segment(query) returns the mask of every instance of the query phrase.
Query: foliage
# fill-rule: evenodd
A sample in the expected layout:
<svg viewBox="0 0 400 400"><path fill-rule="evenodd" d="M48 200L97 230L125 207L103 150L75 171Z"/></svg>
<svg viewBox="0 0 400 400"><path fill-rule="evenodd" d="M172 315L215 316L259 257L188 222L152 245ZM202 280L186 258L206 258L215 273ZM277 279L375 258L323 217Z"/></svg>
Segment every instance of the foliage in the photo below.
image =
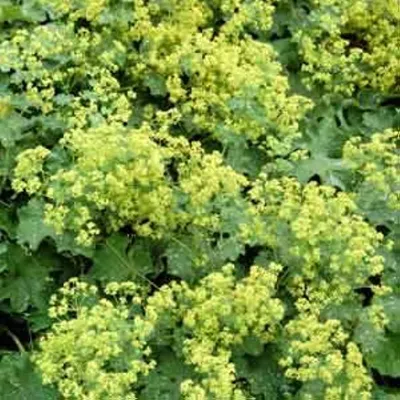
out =
<svg viewBox="0 0 400 400"><path fill-rule="evenodd" d="M396 0L388 0L381 2L369 2L362 0L353 1L349 0L342 1L332 0L312 0L306 2L308 13L301 12L298 18L303 18L301 25L294 28L294 39L300 43L300 53L304 63L302 69L307 75L306 81L323 85L328 91L335 93L342 92L346 95L351 96L355 89L369 87L384 92L389 92L398 85L400 76L396 60L399 56L400 35L397 29L400 19L400 12Z"/></svg>
<svg viewBox="0 0 400 400"><path fill-rule="evenodd" d="M400 131L399 8L396 0L85 0L4 0L0 2L0 344L0 399L154 399L227 400L314 399L341 400L397 399L400 395L400 262Z"/></svg>

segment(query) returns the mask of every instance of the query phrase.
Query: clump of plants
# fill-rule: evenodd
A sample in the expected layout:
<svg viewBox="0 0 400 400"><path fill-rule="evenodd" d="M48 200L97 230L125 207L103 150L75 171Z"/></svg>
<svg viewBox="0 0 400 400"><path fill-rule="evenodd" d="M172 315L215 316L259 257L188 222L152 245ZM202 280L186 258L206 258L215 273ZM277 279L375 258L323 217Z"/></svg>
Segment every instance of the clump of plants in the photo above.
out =
<svg viewBox="0 0 400 400"><path fill-rule="evenodd" d="M0 399L143 400L165 399L210 400L272 400L277 399L330 400L396 400L400 395L400 267L399 263L400 179L400 73L396 61L400 40L397 28L400 16L396 1L188 0L4 0L0 7L0 344Z"/></svg>

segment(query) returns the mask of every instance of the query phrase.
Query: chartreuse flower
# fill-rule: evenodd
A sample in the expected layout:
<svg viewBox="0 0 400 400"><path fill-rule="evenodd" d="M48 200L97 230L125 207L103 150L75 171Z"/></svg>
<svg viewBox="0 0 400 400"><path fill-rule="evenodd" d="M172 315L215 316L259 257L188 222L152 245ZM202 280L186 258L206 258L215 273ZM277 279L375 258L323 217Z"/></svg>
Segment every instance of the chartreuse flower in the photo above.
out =
<svg viewBox="0 0 400 400"><path fill-rule="evenodd" d="M56 319L51 331L40 343L40 352L33 355L33 360L41 371L43 383L56 385L64 399L129 399L133 400L137 398L131 390L142 375L146 376L154 366L154 362L149 358L150 350L147 345L147 340L154 328L150 318L144 319L140 314L130 318L130 309L141 301L139 295L140 291L134 283L110 284L105 288L105 293L113 297L113 301L98 297L97 287L72 279L63 286L58 296L52 298L50 316Z"/></svg>
<svg viewBox="0 0 400 400"><path fill-rule="evenodd" d="M309 0L310 11L301 22L301 26L295 28L294 38L300 44L300 54L304 62L302 68L306 75L306 83L322 85L326 90L332 93L341 93L350 97L356 88L371 88L385 93L398 89L400 73L398 66L398 60L400 56L400 34L398 28L400 21L400 12L397 0L372 1L364 0Z"/></svg>
<svg viewBox="0 0 400 400"><path fill-rule="evenodd" d="M19 155L12 188L44 199L46 203L44 220L60 234L70 229L80 244L91 245L107 225L108 233L129 225L140 236L160 238L167 232L189 224L216 231L219 223L219 211L216 206L220 199L238 197L247 180L225 165L223 157L216 152L208 154L197 144L183 139L194 134L210 136L225 146L235 134L259 145L270 155L286 153L299 135L298 122L311 105L307 99L289 93L289 84L271 46L251 38L248 31L269 31L272 24L273 4L270 0L249 2L240 0L209 2L197 0L150 2L134 0L119 5L107 0L53 2L41 0L56 22L14 31L0 45L1 70L10 73L10 79L23 97L29 102L29 109L61 124L62 132L50 130L52 146L26 149ZM217 33L208 28L222 17L225 21ZM83 18L97 29L86 28L77 23ZM139 42L147 43L138 49L132 45ZM168 105L161 107L157 105L160 98ZM64 152L67 162L59 157L60 151ZM178 171L178 180L171 172ZM112 18L115 12L122 18Z"/></svg>
<svg viewBox="0 0 400 400"><path fill-rule="evenodd" d="M212 273L206 277L195 287L190 287L185 283L174 282L159 289L147 299L142 289L132 282L110 283L105 287L105 296L99 296L96 287L74 279L67 282L51 302L50 315L56 320L51 330L41 341L39 351L34 354L33 359L43 378L43 383L56 385L64 399L135 399L138 392L138 382L145 382L146 376L156 363L150 358L153 339L157 340L157 332L170 332L170 345L185 362L194 368L193 378L183 381L181 388L183 398L192 399L238 400L247 398L235 384L235 367L231 359L231 350L250 336L255 336L262 344L273 340L284 313L283 304L275 296L275 287L281 267L272 263L267 270L253 265L248 276L240 280L234 277L234 265L227 265L219 272Z"/></svg>
<svg viewBox="0 0 400 400"><path fill-rule="evenodd" d="M132 72L134 79L145 82L151 90L161 95L166 94L181 113L183 121L189 129L207 133L224 142L233 134L240 135L251 141L257 141L274 154L286 153L298 134L298 121L310 107L310 102L303 97L289 94L288 80L283 74L272 47L268 44L253 39L245 33L250 30L267 31L271 28L274 8L271 1L224 1L208 2L193 0L159 2L135 0L135 21L129 33L133 41L146 40L146 45L140 53L133 55ZM218 14L225 22L214 32L211 27Z"/></svg>
<svg viewBox="0 0 400 400"><path fill-rule="evenodd" d="M13 182L13 189L19 192L25 191L29 194L32 194L40 192L42 185L41 174L43 171L43 162L50 153L48 149L42 146L39 146L35 148L26 150L17 157L17 166L15 169L15 178Z"/></svg>
<svg viewBox="0 0 400 400"><path fill-rule="evenodd" d="M253 266L248 277L237 283L234 277L234 265L226 265L221 272L211 274L202 280L199 286L193 289L184 284L172 286L172 291L176 299L176 310L173 315L177 321L182 321L184 327L188 332L187 337L183 339L183 354L186 362L194 366L198 378L183 382L181 389L185 398L195 399L193 393L204 393L205 398L221 400L226 399L245 399L244 394L234 385L235 375L235 368L231 360L231 350L236 346L240 345L247 336L256 336L262 344L273 340L277 328L284 315L284 309L280 299L274 298L277 275L281 270L281 266L272 264L267 270Z"/></svg>
<svg viewBox="0 0 400 400"><path fill-rule="evenodd" d="M281 364L286 370L286 375L289 379L293 379L304 383L299 393L301 398L326 400L357 399L368 400L372 398L371 391L373 381L363 363L363 357L357 345L349 339L349 335L344 331L339 320L329 319L322 322L316 314L304 313L291 321L286 325L285 329L289 344L286 350L286 356L281 360Z"/></svg>
<svg viewBox="0 0 400 400"><path fill-rule="evenodd" d="M360 137L351 138L345 145L343 151L343 158L349 166L357 175L357 183L356 188L358 193L359 201L362 202L367 196L372 197L376 200L381 200L384 205L391 210L400 212L400 155L398 149L398 143L400 139L400 132L390 129L388 129L383 132L374 134L369 142L363 143Z"/></svg>
<svg viewBox="0 0 400 400"><path fill-rule="evenodd" d="M175 139L156 134L147 124L137 129L127 129L117 122L88 129L75 128L63 137L63 145L74 156L74 163L51 174L42 173L41 178L37 175L44 167L43 162L49 151L41 147L21 153L18 159L13 186L17 192L26 191L31 194L42 189L47 202L45 209L45 221L54 227L60 234L68 228L76 233L77 241L84 245L89 245L100 232L98 225L101 219L106 218L111 230L118 230L121 226L131 225L139 235L145 236L160 237L169 230L184 224L191 223L197 226L214 228L218 226L218 210L213 210L212 205L216 198L233 198L238 197L242 188L248 181L223 163L223 159L219 153L206 154L199 144L190 145L185 139ZM178 181L174 182L172 176L168 176L168 166L171 162L176 164L178 173ZM156 142L167 140L167 145L162 146Z"/></svg>
<svg viewBox="0 0 400 400"><path fill-rule="evenodd" d="M326 186L319 186L313 183L303 186L293 179L288 178L268 180L266 176L261 176L254 184L249 193L252 203L248 212L250 216L249 222L242 225L242 238L252 244L265 245L275 250L278 259L288 267L288 287L295 297L301 297L306 294L311 303L320 310L331 304L340 304L350 295L354 289L365 284L369 277L380 274L384 269L383 258L377 254L378 247L383 238L382 234L377 232L356 213L357 207L352 196L344 193L336 193L334 188Z"/></svg>

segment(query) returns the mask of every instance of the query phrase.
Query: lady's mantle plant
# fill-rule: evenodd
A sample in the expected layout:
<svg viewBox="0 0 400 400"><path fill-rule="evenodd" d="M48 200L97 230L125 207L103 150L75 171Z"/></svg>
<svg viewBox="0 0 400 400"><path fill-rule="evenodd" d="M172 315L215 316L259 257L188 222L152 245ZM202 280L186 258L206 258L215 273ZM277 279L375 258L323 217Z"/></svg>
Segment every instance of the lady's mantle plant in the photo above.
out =
<svg viewBox="0 0 400 400"><path fill-rule="evenodd" d="M400 377L400 366L397 351L400 342L399 217L398 85L399 11L396 0L304 0L3 0L0 5L0 318L0 339L7 337L24 353L0 354L0 399L11 400L36 395L51 399L92 400L110 399L265 400L394 400L399 394L390 384ZM33 343L27 343L16 329L21 318L33 333Z"/></svg>

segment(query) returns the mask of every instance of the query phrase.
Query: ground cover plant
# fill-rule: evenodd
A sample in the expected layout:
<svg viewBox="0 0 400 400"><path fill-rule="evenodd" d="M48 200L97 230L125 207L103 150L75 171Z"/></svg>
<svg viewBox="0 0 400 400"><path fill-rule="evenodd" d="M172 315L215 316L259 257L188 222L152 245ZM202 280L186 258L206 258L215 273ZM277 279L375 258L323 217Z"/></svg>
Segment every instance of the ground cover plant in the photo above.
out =
<svg viewBox="0 0 400 400"><path fill-rule="evenodd" d="M0 400L176 400L320 400L400 400L400 5L396 0L0 0Z"/></svg>

